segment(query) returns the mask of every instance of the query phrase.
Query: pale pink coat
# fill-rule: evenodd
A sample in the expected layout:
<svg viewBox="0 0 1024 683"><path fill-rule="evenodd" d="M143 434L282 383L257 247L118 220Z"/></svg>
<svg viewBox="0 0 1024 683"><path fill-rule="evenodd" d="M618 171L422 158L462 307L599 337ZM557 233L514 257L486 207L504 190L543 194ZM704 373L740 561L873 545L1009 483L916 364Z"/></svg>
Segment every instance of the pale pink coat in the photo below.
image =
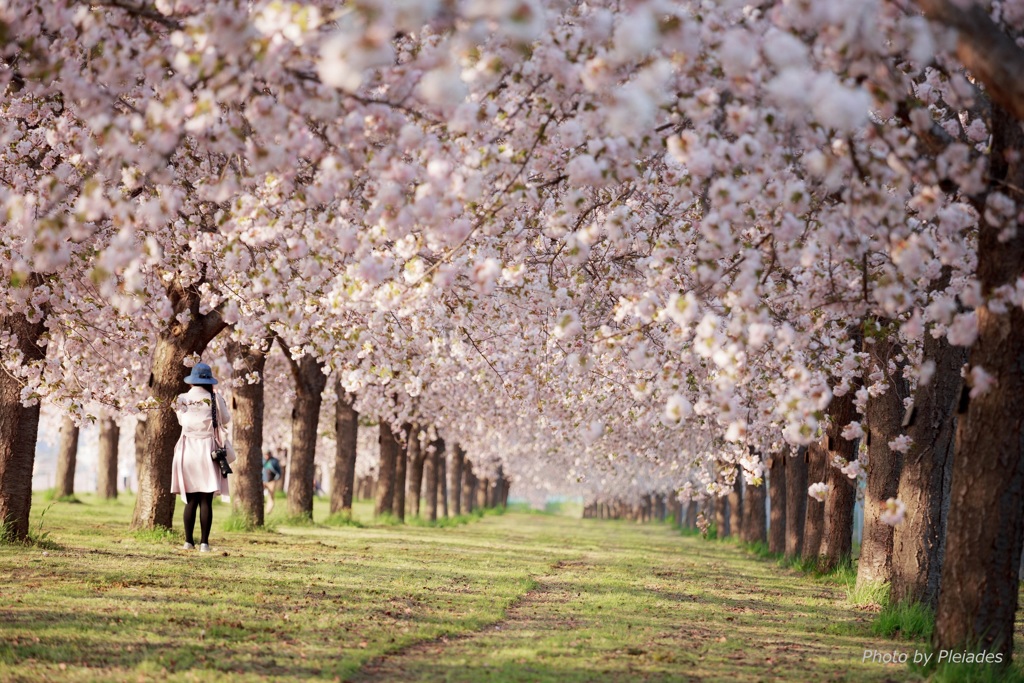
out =
<svg viewBox="0 0 1024 683"><path fill-rule="evenodd" d="M204 388L195 387L177 397L175 407L177 418L182 427L181 435L175 447L172 469L171 494L181 494L187 503L187 493L198 492L218 492L223 495L228 495L228 478L221 477L218 467L210 456L215 447L210 395ZM230 422L230 415L223 397L217 392L218 412L218 423L222 428ZM228 462L234 460L233 450L224 437L225 431L221 429L221 442L229 449Z"/></svg>

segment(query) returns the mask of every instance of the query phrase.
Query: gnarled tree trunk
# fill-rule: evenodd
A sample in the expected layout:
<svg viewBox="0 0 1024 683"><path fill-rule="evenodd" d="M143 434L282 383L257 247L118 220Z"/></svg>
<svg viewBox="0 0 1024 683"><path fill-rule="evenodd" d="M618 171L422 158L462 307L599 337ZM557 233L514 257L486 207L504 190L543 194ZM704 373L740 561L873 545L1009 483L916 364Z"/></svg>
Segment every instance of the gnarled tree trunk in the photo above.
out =
<svg viewBox="0 0 1024 683"><path fill-rule="evenodd" d="M118 448L120 433L120 427L112 414L101 417L99 427L97 493L100 498L109 499L116 499L118 492Z"/></svg>
<svg viewBox="0 0 1024 683"><path fill-rule="evenodd" d="M32 490L32 481L39 420L39 403L25 407L21 402L22 384L9 373L0 368L0 537L11 540L23 540L28 537ZM24 362L44 361L46 350L38 343L45 329L45 316L34 322L22 314L15 313L0 317L0 330L17 337L16 349L21 352ZM42 281L34 274L29 281L32 286L37 286Z"/></svg>
<svg viewBox="0 0 1024 683"><path fill-rule="evenodd" d="M62 420L60 432L60 442L58 452L54 494L56 499L74 495L74 482L80 429L71 417L66 415Z"/></svg>
<svg viewBox="0 0 1024 683"><path fill-rule="evenodd" d="M970 648L1002 653L1005 665L1011 661L1019 593L1018 573L1024 528L1024 307L1013 305L1003 314L982 305L977 310L978 337L970 353L971 372L980 368L996 381L984 391L975 390L958 422L945 550L936 623L935 645L940 649ZM1024 226L1017 224L1013 235L1001 241L1002 226L989 224L979 199L977 275L983 296L989 296L1001 286L1014 286L1021 274L1024 257ZM1019 120L995 103L991 109L991 150L988 173L991 188L1024 188L1024 131Z"/></svg>
<svg viewBox="0 0 1024 683"><path fill-rule="evenodd" d="M173 313L168 325L159 335L155 348L149 385L151 395L158 407L150 411L137 434L137 456L138 492L131 525L131 529L171 528L176 497L170 493L171 473L174 451L181 429L173 407L176 397L188 389L183 379L189 374L183 362L188 355L204 353L207 346L226 326L217 309L205 314L200 313L199 283L184 288L175 282L168 291ZM177 316L187 312L188 316L183 323Z"/></svg>
<svg viewBox="0 0 1024 683"><path fill-rule="evenodd" d="M264 526L264 495L262 478L263 466L263 432L265 397L265 383L264 370L267 356L272 340L263 340L264 348L250 347L229 339L225 347L226 354L232 365L235 385L232 391L231 440L237 459L232 466L233 473L229 479L233 513L251 525ZM254 372L260 380L250 385L246 377Z"/></svg>
<svg viewBox="0 0 1024 683"><path fill-rule="evenodd" d="M853 390L842 396L833 398L828 409L831 420L827 433L830 450L827 456L827 477L830 487L825 503L825 526L822 544L820 569L827 572L852 557L852 543L854 508L856 501L856 483L831 463L832 455L837 455L848 461L856 459L856 442L843 439L840 435L843 428L856 417Z"/></svg>
<svg viewBox="0 0 1024 683"><path fill-rule="evenodd" d="M967 349L950 345L944 336L937 340L930 334L924 334L923 359L935 362L935 370L930 383L916 387L912 419L906 434L913 440L905 459L896 497L907 506L904 521L894 529L890 595L893 602L919 602L935 608L938 601L942 559L945 547L949 492L952 470L957 404L963 384L960 371L967 358Z"/></svg>
<svg viewBox="0 0 1024 683"><path fill-rule="evenodd" d="M893 356L903 354L900 345L890 336L867 347L875 358L876 365L886 373L887 391L882 395L869 397L866 409L868 465L866 491L864 501L864 520L861 551L858 563L857 586L888 583L891 577L894 528L880 519L887 500L896 497L904 456L887 445L900 434L905 410L903 401L910 393L909 383L903 376L904 363L897 363L895 373L890 374L887 369Z"/></svg>
<svg viewBox="0 0 1024 683"><path fill-rule="evenodd" d="M331 514L343 512L351 513L353 501L357 455L358 423L359 414L354 408L354 397L344 390L339 379L336 386L337 397L335 425L336 429L336 444L335 463L332 477L330 510Z"/></svg>
<svg viewBox="0 0 1024 683"><path fill-rule="evenodd" d="M323 391L328 377L324 373L324 363L307 353L297 360L293 359L283 340L278 339L291 368L296 390L296 401L292 412L291 449L287 495L289 516L312 518L315 470L315 456Z"/></svg>
<svg viewBox="0 0 1024 683"><path fill-rule="evenodd" d="M785 554L786 546L786 517L787 491L786 487L787 475L787 466L790 459L787 448L784 452L773 454L769 468L769 498L770 520L768 532L769 553L779 555Z"/></svg>

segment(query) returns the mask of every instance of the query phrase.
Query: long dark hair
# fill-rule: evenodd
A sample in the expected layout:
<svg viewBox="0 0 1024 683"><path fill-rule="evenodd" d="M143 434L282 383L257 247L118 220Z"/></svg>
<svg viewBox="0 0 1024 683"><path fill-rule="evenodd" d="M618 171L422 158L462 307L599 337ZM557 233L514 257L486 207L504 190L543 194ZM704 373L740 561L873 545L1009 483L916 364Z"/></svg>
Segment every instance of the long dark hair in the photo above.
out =
<svg viewBox="0 0 1024 683"><path fill-rule="evenodd" d="M218 427L217 394L216 396L214 389L214 385L208 384L197 385L206 389L211 394L211 403L213 427L215 431Z"/></svg>

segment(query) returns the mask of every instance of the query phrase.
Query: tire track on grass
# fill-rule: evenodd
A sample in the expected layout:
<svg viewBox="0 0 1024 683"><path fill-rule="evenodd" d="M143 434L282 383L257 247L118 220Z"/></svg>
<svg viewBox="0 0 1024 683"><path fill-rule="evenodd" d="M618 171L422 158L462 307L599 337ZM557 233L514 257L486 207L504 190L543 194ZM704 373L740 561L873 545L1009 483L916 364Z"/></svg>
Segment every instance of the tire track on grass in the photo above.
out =
<svg viewBox="0 0 1024 683"><path fill-rule="evenodd" d="M574 594L561 582L561 575L572 569L580 570L592 566L585 559L572 560L561 560L553 564L547 573L535 579L536 585L514 600L501 619L476 630L454 635L445 635L432 639L418 642L374 658L363 665L357 674L347 679L347 683L375 683L405 680L408 665L427 659L435 658L447 648L478 638L487 636L496 631L508 631L529 627L539 620L535 615L539 607L545 603L568 602ZM557 626L568 629L578 626L571 617Z"/></svg>

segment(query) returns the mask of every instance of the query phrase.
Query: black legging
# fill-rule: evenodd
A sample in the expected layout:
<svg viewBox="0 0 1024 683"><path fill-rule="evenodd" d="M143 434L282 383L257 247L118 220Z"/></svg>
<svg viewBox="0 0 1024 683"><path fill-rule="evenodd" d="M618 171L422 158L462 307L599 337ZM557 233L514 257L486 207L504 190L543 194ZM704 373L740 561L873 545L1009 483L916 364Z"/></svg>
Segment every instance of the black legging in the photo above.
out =
<svg viewBox="0 0 1024 683"><path fill-rule="evenodd" d="M187 496L187 502L184 509L184 523L186 542L194 545L194 530L196 518L196 506L199 506L200 513L201 543L208 544L210 531L212 526L212 503L214 492L189 492Z"/></svg>

